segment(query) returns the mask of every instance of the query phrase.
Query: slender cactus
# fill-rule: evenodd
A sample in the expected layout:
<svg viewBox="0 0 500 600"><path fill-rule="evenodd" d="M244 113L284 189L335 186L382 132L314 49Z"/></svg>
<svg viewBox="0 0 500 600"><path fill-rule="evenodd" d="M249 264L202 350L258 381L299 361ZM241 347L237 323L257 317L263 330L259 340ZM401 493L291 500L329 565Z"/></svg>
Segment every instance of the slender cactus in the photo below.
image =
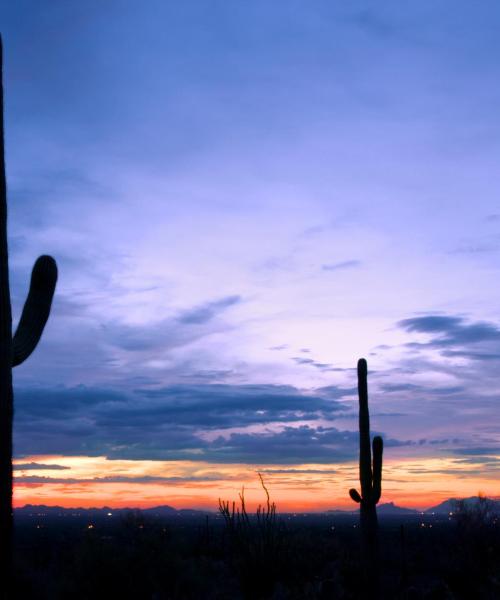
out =
<svg viewBox="0 0 500 600"><path fill-rule="evenodd" d="M376 506L380 499L381 493L383 442L382 437L376 436L373 440L373 463L370 442L370 431L368 401L367 374L367 363L365 359L360 359L357 366L359 405L359 432L360 436L359 475L361 490L361 494L355 489L349 489L349 495L355 502L360 504L360 520L363 562L365 573L365 581L377 595L379 586L378 533L378 524Z"/></svg>
<svg viewBox="0 0 500 600"><path fill-rule="evenodd" d="M49 256L40 256L36 261L32 271L30 288L15 335L12 338L12 320L8 264L7 227L7 197L4 149L3 100L3 55L2 40L0 36L0 586L0 598L9 598L12 574L12 548L13 526L12 499L12 443L13 407L12 367L19 365L26 360L38 344L49 315L57 278L57 268L55 260Z"/></svg>

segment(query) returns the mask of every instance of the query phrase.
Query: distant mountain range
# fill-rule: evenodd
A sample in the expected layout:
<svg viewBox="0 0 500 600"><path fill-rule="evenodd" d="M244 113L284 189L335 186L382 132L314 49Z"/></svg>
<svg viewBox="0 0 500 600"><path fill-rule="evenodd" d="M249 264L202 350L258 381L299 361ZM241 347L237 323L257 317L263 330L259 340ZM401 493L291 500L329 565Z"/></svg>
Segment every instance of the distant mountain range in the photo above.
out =
<svg viewBox="0 0 500 600"><path fill-rule="evenodd" d="M418 514L418 510L397 506L392 502L381 504L377 508L377 513L381 516L395 516L414 515Z"/></svg>
<svg viewBox="0 0 500 600"><path fill-rule="evenodd" d="M377 506L377 512L379 516L399 516L425 514L447 515L456 511L458 502L463 500L468 508L473 508L479 505L480 498L475 496L463 499L451 498L446 500L435 506L422 511L398 506L391 502L381 504ZM500 514L500 500L494 499L487 499L491 506L491 510L496 513ZM357 514L358 510L349 511L339 510L326 511L330 514Z"/></svg>
<svg viewBox="0 0 500 600"><path fill-rule="evenodd" d="M417 515L421 512L414 509L412 509L397 506L392 502L384 503L377 506L377 512L379 516L394 516ZM360 509L355 509L353 510L333 510L327 511L328 514L337 515L357 515Z"/></svg>
<svg viewBox="0 0 500 600"><path fill-rule="evenodd" d="M87 515L95 517L108 517L124 515L131 512L139 512L147 516L160 517L187 516L187 517L200 516L207 514L212 514L208 511L201 511L193 509L176 509L167 505L141 509L135 508L111 508L106 506L101 508L66 508L58 506L36 505L27 504L27 505L15 509L15 514L21 516L44 516L48 517L65 516L82 516Z"/></svg>
<svg viewBox="0 0 500 600"><path fill-rule="evenodd" d="M478 506L481 501L481 498L477 496L466 498L451 498L446 500L435 506L429 508L423 511L411 510L413 509L400 508L391 503L381 505L378 508L380 514L418 514L422 513L427 514L448 515L456 511L459 502L464 501L466 508L473 508ZM500 514L500 500L494 499L487 499L492 511Z"/></svg>
<svg viewBox="0 0 500 600"><path fill-rule="evenodd" d="M477 496L472 496L472 497L461 499L452 498L444 501L434 507L430 508L425 511L426 513L445 514L456 511L458 502L462 500L467 508L474 508L478 506L481 501L481 498ZM490 499L486 499L491 507L492 512L500 514L500 500L496 499Z"/></svg>
<svg viewBox="0 0 500 600"><path fill-rule="evenodd" d="M131 512L139 511L146 516L155 517L197 517L213 514L218 511L206 511L191 509L176 509L168 505L142 509L132 508L112 508L108 507L96 508L66 508L58 506L34 505L28 504L15 510L15 514L22 517L32 517L36 516L51 517L77 516L102 517L108 517L124 515ZM435 506L422 511L398 506L391 502L378 505L377 512L380 517L407 516L422 514L448 515L456 511L460 499L450 498ZM330 510L323 513L330 515L354 515L358 514L358 510ZM463 499L467 507L473 508L479 504L481 498L475 496ZM500 514L500 499L487 499L493 512Z"/></svg>

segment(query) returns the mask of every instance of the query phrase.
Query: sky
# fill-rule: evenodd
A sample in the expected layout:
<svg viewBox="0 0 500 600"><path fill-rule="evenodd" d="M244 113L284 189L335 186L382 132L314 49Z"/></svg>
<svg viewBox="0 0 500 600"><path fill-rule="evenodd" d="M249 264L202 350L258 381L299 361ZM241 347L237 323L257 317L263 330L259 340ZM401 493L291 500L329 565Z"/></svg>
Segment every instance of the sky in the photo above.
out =
<svg viewBox="0 0 500 600"><path fill-rule="evenodd" d="M15 502L72 506L171 506L216 509L218 498L234 499L243 485L250 503L264 500L257 473L261 473L279 510L318 510L354 507L346 492L357 484L358 453L356 363L361 356L368 359L372 433L385 438L383 502L425 508L451 496L500 495L500 202L500 117L500 5L494 0L472 3L461 0L386 1L144 1L19 0L0 4L0 28L4 41L5 116L11 282L14 318L19 318L34 258L47 252L58 260L59 279L51 316L38 349L15 373Z"/></svg>

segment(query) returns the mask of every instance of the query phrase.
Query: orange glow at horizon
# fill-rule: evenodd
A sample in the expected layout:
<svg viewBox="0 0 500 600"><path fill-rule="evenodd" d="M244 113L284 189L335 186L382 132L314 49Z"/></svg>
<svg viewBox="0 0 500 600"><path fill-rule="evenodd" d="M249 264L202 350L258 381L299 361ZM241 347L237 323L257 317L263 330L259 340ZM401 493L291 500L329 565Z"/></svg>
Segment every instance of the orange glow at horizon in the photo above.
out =
<svg viewBox="0 0 500 600"><path fill-rule="evenodd" d="M67 456L37 456L15 460L14 464L19 466L34 463L41 466L15 470L14 505L37 504L57 505L65 507L120 507L143 508L167 504L177 508L192 508L217 510L218 499L238 500L238 494L244 486L246 503L251 510L266 500L257 473L261 473L279 512L320 511L337 508L349 510L357 508L347 495L350 487L359 487L357 462L337 464L265 465L217 464L189 461L155 461L109 460L105 457ZM387 460L384 465L382 502L390 502L410 508L427 508L451 497L464 497L476 495L480 491L491 497L500 496L500 483L497 471L489 465L474 464L474 471L459 458L415 458Z"/></svg>

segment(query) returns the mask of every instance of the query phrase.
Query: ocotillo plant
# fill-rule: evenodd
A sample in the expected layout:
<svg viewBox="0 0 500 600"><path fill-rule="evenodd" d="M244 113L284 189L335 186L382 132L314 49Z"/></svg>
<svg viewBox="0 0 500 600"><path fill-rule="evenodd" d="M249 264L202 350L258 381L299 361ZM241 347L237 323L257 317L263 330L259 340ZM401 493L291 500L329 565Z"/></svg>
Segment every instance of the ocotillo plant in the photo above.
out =
<svg viewBox="0 0 500 600"><path fill-rule="evenodd" d="M13 520L12 509L12 442L13 406L12 367L19 365L33 352L41 336L49 315L57 278L57 267L54 259L49 256L40 256L36 261L32 271L30 288L15 335L12 338L12 320L8 265L7 224L7 199L4 148L3 103L3 54L2 41L0 36L0 587L0 597L4 598L8 597L8 589L11 576Z"/></svg>
<svg viewBox="0 0 500 600"><path fill-rule="evenodd" d="M271 502L269 491L260 472L259 475L260 483L266 495L266 504L258 506L255 517L251 516L247 511L244 488L239 495L240 505L219 499L219 511L225 522L229 545L231 561L239 576L243 594L245 598L259 598L268 597L280 576L284 571L284 565L288 565L291 553L288 544L289 538L286 534L283 522L278 518L275 502Z"/></svg>
<svg viewBox="0 0 500 600"><path fill-rule="evenodd" d="M361 490L361 494L355 489L349 489L349 495L355 502L360 504L360 519L363 559L366 575L378 579L378 524L376 507L381 495L383 441L381 437L377 436L373 438L373 465L370 441L370 431L368 401L367 374L367 363L365 359L360 359L357 366L359 405L359 437L360 441L359 464L359 475Z"/></svg>

